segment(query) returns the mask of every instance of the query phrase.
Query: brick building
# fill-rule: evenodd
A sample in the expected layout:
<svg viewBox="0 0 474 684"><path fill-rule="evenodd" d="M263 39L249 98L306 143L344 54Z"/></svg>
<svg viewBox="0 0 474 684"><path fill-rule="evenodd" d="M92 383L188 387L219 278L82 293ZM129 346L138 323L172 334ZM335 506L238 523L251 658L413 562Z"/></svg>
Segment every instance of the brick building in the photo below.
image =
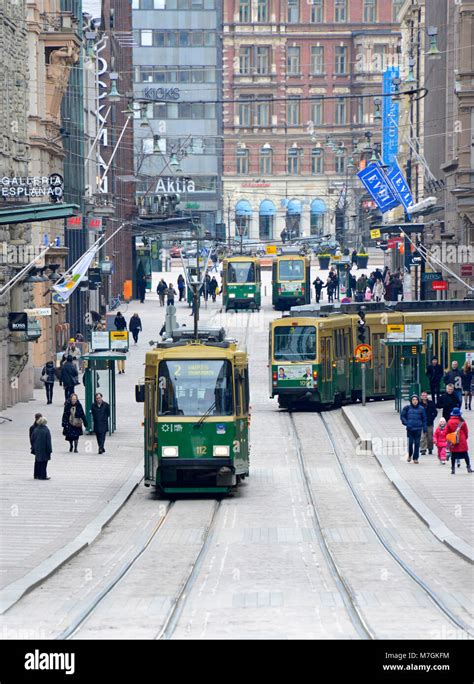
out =
<svg viewBox="0 0 474 684"><path fill-rule="evenodd" d="M398 26L394 21L401 3L390 0L255 0L228 0L224 2L223 45L224 137L224 206L232 236L242 228L249 237L265 240L277 239L286 225L302 235L335 233L335 207L344 206L344 242L355 242L357 205L361 196L360 186L354 175L361 152L367 144L366 131L372 132L371 147L380 137L379 127L374 121L374 97L381 93L382 71L397 61Z"/></svg>

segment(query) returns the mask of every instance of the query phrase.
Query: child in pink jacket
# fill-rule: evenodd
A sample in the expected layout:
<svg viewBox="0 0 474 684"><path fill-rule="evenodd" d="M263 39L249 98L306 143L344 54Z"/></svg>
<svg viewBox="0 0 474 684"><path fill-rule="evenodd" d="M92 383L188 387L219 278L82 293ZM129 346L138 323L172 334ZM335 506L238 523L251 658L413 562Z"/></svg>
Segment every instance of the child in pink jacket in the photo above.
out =
<svg viewBox="0 0 474 684"><path fill-rule="evenodd" d="M438 451L438 458L441 464L445 465L447 458L447 449L448 443L446 437L448 432L446 420L442 417L439 422L439 424L434 433L433 439L434 443L437 447Z"/></svg>

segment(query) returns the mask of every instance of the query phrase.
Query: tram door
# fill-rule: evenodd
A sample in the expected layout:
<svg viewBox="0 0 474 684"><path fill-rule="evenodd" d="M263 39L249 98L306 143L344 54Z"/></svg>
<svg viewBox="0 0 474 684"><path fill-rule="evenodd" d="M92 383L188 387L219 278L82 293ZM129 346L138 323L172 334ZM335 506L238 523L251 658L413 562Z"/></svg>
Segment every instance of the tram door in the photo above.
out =
<svg viewBox="0 0 474 684"><path fill-rule="evenodd" d="M381 341L385 339L384 333L373 333L372 336L373 362L373 371L374 385L373 389L375 394L386 393L386 379L385 356L385 349Z"/></svg>
<svg viewBox="0 0 474 684"><path fill-rule="evenodd" d="M426 365L428 366L435 355L438 359L439 365L444 369L449 368L449 330L445 329L440 329L438 330L427 330L425 335L426 353Z"/></svg>
<svg viewBox="0 0 474 684"><path fill-rule="evenodd" d="M145 386L145 472L145 479L152 480L156 480L156 470L157 460L154 452L155 432L156 400L156 386L154 382L146 383Z"/></svg>

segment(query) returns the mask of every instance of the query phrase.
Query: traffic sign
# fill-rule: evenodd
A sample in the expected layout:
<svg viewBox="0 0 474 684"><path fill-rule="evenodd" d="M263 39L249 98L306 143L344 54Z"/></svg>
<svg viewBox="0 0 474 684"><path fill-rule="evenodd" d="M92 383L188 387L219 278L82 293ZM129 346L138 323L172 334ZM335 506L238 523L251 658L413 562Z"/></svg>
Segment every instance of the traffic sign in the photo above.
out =
<svg viewBox="0 0 474 684"><path fill-rule="evenodd" d="M395 237L393 238L389 238L387 241L387 246L390 248L396 248L399 243L403 243L403 238L399 237Z"/></svg>
<svg viewBox="0 0 474 684"><path fill-rule="evenodd" d="M461 276L473 276L474 272L474 266L471 264L461 264Z"/></svg>
<svg viewBox="0 0 474 684"><path fill-rule="evenodd" d="M277 254L277 246L275 245L267 245L266 248L266 253L269 254Z"/></svg>
<svg viewBox="0 0 474 684"><path fill-rule="evenodd" d="M404 324L388 324L386 332L389 333L403 333L405 329L405 328Z"/></svg>
<svg viewBox="0 0 474 684"><path fill-rule="evenodd" d="M377 239L381 237L381 234L380 229L374 229L370 230L370 235L371 239Z"/></svg>
<svg viewBox="0 0 474 684"><path fill-rule="evenodd" d="M422 274L422 282L429 282L438 281L442 279L442 273L440 272L426 272Z"/></svg>
<svg viewBox="0 0 474 684"><path fill-rule="evenodd" d="M360 344L355 348L354 355L357 361L362 362L369 362L372 358L372 348L370 345L363 343L365 344Z"/></svg>
<svg viewBox="0 0 474 684"><path fill-rule="evenodd" d="M437 281L433 281L432 284L432 289L435 291L444 291L448 289L448 282L443 280L439 280Z"/></svg>

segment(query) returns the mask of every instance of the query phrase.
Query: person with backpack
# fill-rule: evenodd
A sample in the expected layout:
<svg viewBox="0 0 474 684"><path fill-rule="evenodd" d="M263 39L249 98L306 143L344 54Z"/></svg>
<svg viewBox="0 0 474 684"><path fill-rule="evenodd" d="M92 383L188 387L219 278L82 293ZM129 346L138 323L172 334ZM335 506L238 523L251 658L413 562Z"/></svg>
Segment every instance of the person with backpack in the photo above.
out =
<svg viewBox="0 0 474 684"><path fill-rule="evenodd" d="M45 365L42 370L41 381L44 383L46 392L47 404L52 404L53 393L54 385L56 378L56 369L53 361L48 361Z"/></svg>
<svg viewBox="0 0 474 684"><path fill-rule="evenodd" d="M165 302L165 298L166 292L168 288L167 284L164 280L163 277L158 284L157 289L156 291L159 297L160 305L160 306L164 306Z"/></svg>
<svg viewBox="0 0 474 684"><path fill-rule="evenodd" d="M457 407L452 410L450 418L447 425L447 433L446 438L449 445L449 450L451 454L451 474L455 474L455 468L456 460L465 459L468 474L473 472L471 468L468 450L468 429L466 421L462 417L462 410Z"/></svg>

